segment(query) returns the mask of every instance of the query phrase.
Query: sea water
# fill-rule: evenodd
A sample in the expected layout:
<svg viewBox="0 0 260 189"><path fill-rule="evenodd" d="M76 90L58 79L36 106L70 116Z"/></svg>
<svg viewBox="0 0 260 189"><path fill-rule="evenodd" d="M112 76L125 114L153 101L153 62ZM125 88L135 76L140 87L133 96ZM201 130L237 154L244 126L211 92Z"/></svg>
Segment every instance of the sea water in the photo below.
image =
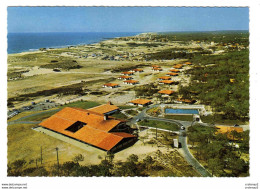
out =
<svg viewBox="0 0 260 189"><path fill-rule="evenodd" d="M136 32L72 32L48 32L44 33L8 33L8 54L18 53L22 52L33 51L37 50L40 48L59 48L74 45L79 45L96 43L108 39L118 37L134 36L140 33Z"/></svg>

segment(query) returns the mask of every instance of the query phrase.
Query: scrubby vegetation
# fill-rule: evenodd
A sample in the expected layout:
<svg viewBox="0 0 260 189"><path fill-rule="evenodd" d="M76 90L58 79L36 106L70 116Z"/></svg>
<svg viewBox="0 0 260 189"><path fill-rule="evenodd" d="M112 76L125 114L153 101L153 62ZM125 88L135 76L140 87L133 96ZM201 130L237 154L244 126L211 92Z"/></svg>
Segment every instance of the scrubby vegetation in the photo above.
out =
<svg viewBox="0 0 260 189"><path fill-rule="evenodd" d="M248 120L249 106L249 53L248 49L243 51L239 51L226 53L226 54L210 56L197 56L189 60L195 65L194 69L187 71L186 74L191 74L191 81L192 81L188 87L182 87L179 91L183 96L188 97L192 97L198 99L202 104L206 104L211 106L217 114L221 114L223 119L241 119L245 121ZM196 91L197 94L191 94L191 91Z"/></svg>
<svg viewBox="0 0 260 189"><path fill-rule="evenodd" d="M9 97L8 102L10 105L11 106L13 102L18 101L30 100L36 97L43 96L50 96L56 94L61 95L59 96L66 95L84 95L88 90L86 89L87 85L88 85L100 82L109 82L109 81L114 79L115 78L111 78L109 79L101 79L92 81L88 81L74 84L69 85L55 88L52 89L39 91L32 93L23 94L16 97L10 98Z"/></svg>
<svg viewBox="0 0 260 189"><path fill-rule="evenodd" d="M101 160L100 164L94 165L83 165L80 163L84 157L80 154L74 157L72 161L68 161L61 164L54 164L50 167L45 167L40 164L35 164L38 166L31 166L37 162L34 161L28 162L22 159L20 159L8 164L8 176L72 176L76 177L83 176L87 177L94 176L102 176L109 177L114 176L127 177L140 176L144 177L149 176L200 176L185 162L177 151L173 151L165 154L158 150L154 156L147 155L144 159L140 159L137 155L133 154L128 157L126 161L114 161L114 154L108 154L105 159Z"/></svg>
<svg viewBox="0 0 260 189"><path fill-rule="evenodd" d="M217 134L215 127L208 127L195 125L188 128L188 138L192 146L192 149L196 158L205 166L205 168L209 169L212 174L216 176L231 177L236 177L249 176L249 159L244 157L248 157L249 153L249 131L247 131L240 133L233 131L230 134L240 140L233 141L228 138L226 134ZM235 143L239 145L239 147L235 147Z"/></svg>
<svg viewBox="0 0 260 189"><path fill-rule="evenodd" d="M159 90L155 84L153 83L151 84L140 86L138 86L134 87L135 93L136 91L136 96L141 97L141 96L150 97L157 93Z"/></svg>
<svg viewBox="0 0 260 189"><path fill-rule="evenodd" d="M212 52L208 50L198 49L201 51L195 52L189 52L185 50L181 51L178 49L172 48L174 49L168 49L153 53L147 54L147 60L163 60L180 59L188 59L194 57L194 56L200 54L198 55L205 54L211 54Z"/></svg>
<svg viewBox="0 0 260 189"><path fill-rule="evenodd" d="M167 40L172 41L184 41L188 42L190 41L211 42L213 41L217 43L238 43L242 45L248 46L249 44L249 32L247 31L218 31L212 32L175 32L163 33L159 33L159 35L155 35L154 38L156 39L160 39L167 38Z"/></svg>
<svg viewBox="0 0 260 189"><path fill-rule="evenodd" d="M51 69L58 68L67 70L72 69L78 69L82 67L82 66L79 65L76 60L67 60L57 61L59 60L53 61L53 59L50 63L39 66L42 68L47 68Z"/></svg>

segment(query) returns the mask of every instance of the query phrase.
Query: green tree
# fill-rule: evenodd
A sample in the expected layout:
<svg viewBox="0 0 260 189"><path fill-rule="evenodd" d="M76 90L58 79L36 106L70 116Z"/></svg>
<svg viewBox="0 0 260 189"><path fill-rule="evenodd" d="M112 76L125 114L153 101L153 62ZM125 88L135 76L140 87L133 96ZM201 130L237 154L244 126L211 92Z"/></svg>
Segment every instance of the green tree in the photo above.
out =
<svg viewBox="0 0 260 189"><path fill-rule="evenodd" d="M73 159L73 160L75 163L79 163L80 161L84 161L84 156L81 154L76 155Z"/></svg>
<svg viewBox="0 0 260 189"><path fill-rule="evenodd" d="M138 156L134 154L131 154L127 159L128 163L129 162L137 163L138 161Z"/></svg>
<svg viewBox="0 0 260 189"><path fill-rule="evenodd" d="M219 159L216 158L212 159L214 158L210 159L209 159L208 163L208 167L211 171L212 176L213 176L219 172L223 170L224 166L223 162Z"/></svg>

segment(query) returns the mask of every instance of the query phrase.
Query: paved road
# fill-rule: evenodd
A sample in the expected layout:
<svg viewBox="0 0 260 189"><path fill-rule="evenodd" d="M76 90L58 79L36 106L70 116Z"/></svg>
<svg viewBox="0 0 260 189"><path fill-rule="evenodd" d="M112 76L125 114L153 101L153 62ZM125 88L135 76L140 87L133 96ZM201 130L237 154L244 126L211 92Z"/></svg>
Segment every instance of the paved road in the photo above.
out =
<svg viewBox="0 0 260 189"><path fill-rule="evenodd" d="M38 124L42 121L12 121L7 123L9 124L7 125L20 124Z"/></svg>
<svg viewBox="0 0 260 189"><path fill-rule="evenodd" d="M196 160L190 152L187 145L187 138L184 134L185 132L184 130L180 130L179 139L180 144L181 142L182 148L179 150L182 150L184 155L184 157L188 163L194 167L202 176L207 177L211 177L211 174ZM180 126L180 127L184 126L187 129L191 124L191 122L187 121L172 120L163 118L152 117L147 115L146 112L149 109L157 106L159 105L154 105L147 108L146 108L140 113L136 116L132 118L130 122L131 124L135 124L137 121L138 120L146 119L149 120L154 120L167 122L176 124ZM56 110L51 110L33 114L17 119L18 120L8 122L8 125L17 124L37 124L41 122L42 121L23 121L24 119L38 115L45 114L43 113L49 112L53 112L61 110L59 109L54 109Z"/></svg>
<svg viewBox="0 0 260 189"><path fill-rule="evenodd" d="M31 117L43 114L50 112L57 112L61 109L57 109L53 110L45 111L37 113L22 117L18 119L13 121L9 121L8 124L8 125L17 124L36 124L42 122L40 121L22 121L24 120Z"/></svg>
<svg viewBox="0 0 260 189"><path fill-rule="evenodd" d="M187 145L187 137L184 135L185 131L181 130L183 131L180 131L179 137L179 141L182 145L182 148L180 150L184 153L181 153L185 156L184 157L188 163L194 167L203 177L210 177L212 176L194 157L190 152Z"/></svg>
<svg viewBox="0 0 260 189"><path fill-rule="evenodd" d="M181 143L182 147L180 150L183 152L184 157L188 163L194 167L203 177L211 177L211 175L195 158L190 152L187 145L187 138L185 134L185 130L179 130L180 134L179 135L179 142ZM190 125L191 127L192 122L186 121L173 120L169 119L153 117L147 115L146 112L149 109L159 105L155 105L145 109L140 113L132 119L130 123L135 124L139 118L139 120L145 119L150 120L164 121L165 122L172 123L176 124L181 127L184 126L186 130Z"/></svg>

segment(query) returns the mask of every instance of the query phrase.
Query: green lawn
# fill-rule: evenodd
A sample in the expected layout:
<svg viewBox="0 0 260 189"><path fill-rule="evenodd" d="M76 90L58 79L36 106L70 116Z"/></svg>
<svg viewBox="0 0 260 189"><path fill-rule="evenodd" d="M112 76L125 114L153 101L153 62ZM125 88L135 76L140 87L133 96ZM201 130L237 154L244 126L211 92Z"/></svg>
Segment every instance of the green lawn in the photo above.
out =
<svg viewBox="0 0 260 189"><path fill-rule="evenodd" d="M137 108L134 106L128 106L124 105L126 106L117 106L121 109L128 109Z"/></svg>
<svg viewBox="0 0 260 189"><path fill-rule="evenodd" d="M179 130L179 126L177 124L160 121L150 120L143 120L138 123L143 126L156 127L154 128L158 127L157 128L165 129L173 131L175 131Z"/></svg>
<svg viewBox="0 0 260 189"><path fill-rule="evenodd" d="M113 114L110 116L120 119L127 119L127 116L124 114L120 112L118 112Z"/></svg>
<svg viewBox="0 0 260 189"><path fill-rule="evenodd" d="M59 110L50 112L48 111L43 113L39 115L35 115L30 117L28 117L24 119L21 120L26 121L42 121L44 119L48 118L58 112Z"/></svg>
<svg viewBox="0 0 260 189"><path fill-rule="evenodd" d="M64 107L75 107L85 109L91 108L97 106L101 104L93 101L78 101L76 102L71 103L61 106L61 108Z"/></svg>
<svg viewBox="0 0 260 189"><path fill-rule="evenodd" d="M138 114L138 111L134 110L127 110L126 113L130 115L135 116Z"/></svg>
<svg viewBox="0 0 260 189"><path fill-rule="evenodd" d="M164 117L167 119L171 119L185 121L193 121L193 116L191 115L165 115Z"/></svg>

